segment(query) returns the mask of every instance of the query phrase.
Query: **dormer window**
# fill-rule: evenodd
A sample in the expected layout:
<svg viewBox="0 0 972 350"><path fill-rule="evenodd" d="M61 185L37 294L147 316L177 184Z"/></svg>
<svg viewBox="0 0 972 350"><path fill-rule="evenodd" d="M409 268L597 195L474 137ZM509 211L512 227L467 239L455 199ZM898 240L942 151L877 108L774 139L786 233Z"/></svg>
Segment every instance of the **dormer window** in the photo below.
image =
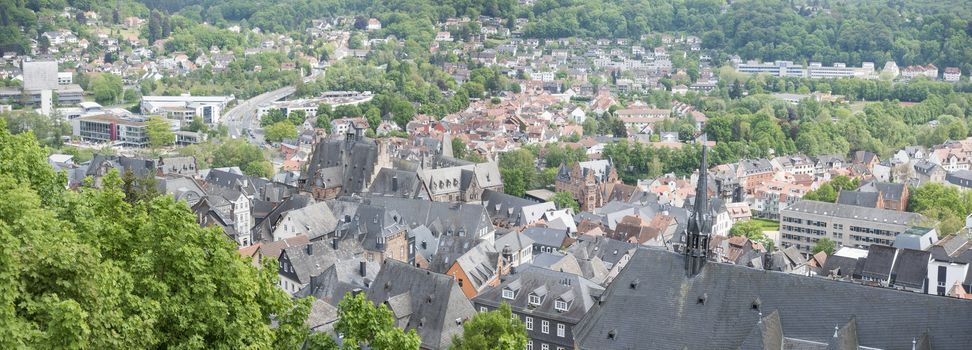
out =
<svg viewBox="0 0 972 350"><path fill-rule="evenodd" d="M557 311L566 312L568 309L568 304L566 301L560 300L556 300L555 303L555 308Z"/></svg>
<svg viewBox="0 0 972 350"><path fill-rule="evenodd" d="M505 299L509 299L511 300L515 298L515 292L509 289L505 289L503 290L502 291L502 297Z"/></svg>
<svg viewBox="0 0 972 350"><path fill-rule="evenodd" d="M538 306L540 305L542 298L539 296L534 294L530 294L529 297L529 302L531 305Z"/></svg>

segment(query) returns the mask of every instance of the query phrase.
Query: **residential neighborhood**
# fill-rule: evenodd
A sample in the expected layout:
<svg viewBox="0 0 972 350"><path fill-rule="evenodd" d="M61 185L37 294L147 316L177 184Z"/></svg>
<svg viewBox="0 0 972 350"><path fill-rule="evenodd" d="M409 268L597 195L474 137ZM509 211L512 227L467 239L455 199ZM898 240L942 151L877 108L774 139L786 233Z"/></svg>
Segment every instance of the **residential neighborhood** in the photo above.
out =
<svg viewBox="0 0 972 350"><path fill-rule="evenodd" d="M763 10L752 2L518 2L280 3L252 0L219 3L124 0L114 6L76 1L1 5L0 32L16 34L0 41L0 198L0 264L6 314L1 312L0 348L77 348L482 349L965 349L972 339L972 108L968 27L956 25L968 9L943 10L946 5L794 2L770 1Z"/></svg>

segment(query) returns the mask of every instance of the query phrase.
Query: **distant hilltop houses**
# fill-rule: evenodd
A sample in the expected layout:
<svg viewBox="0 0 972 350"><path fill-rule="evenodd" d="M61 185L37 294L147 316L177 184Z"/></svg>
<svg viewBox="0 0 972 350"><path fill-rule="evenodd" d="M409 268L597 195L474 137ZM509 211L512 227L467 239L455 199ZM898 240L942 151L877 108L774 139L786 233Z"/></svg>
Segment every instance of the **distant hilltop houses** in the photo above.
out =
<svg viewBox="0 0 972 350"><path fill-rule="evenodd" d="M850 67L843 63L835 63L831 66L826 66L818 62L811 62L807 65L797 64L791 61L784 61L762 62L755 60L744 61L736 55L731 61L736 71L740 73L751 74L767 74L772 76L820 79L852 78L875 79L882 75L886 75L890 78L914 79L920 77L926 77L932 79L940 79L950 82L956 82L960 80L962 74L960 69L956 67L946 67L943 75L939 75L939 68L933 64L912 66L899 69L896 63L892 61L887 62L882 70L876 70L874 62L865 62L859 67Z"/></svg>

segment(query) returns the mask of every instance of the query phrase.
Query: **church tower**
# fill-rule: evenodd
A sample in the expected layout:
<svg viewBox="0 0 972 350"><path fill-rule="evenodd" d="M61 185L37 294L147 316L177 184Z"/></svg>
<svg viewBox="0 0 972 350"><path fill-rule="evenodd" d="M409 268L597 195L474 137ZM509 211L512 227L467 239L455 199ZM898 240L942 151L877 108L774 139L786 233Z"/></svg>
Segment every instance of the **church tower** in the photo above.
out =
<svg viewBox="0 0 972 350"><path fill-rule="evenodd" d="M708 259L709 255L709 243L711 231L711 215L708 206L707 179L707 150L705 145L703 145L693 211L689 218L686 233L687 239L684 252L686 261L686 268L689 276L694 276L698 274Z"/></svg>

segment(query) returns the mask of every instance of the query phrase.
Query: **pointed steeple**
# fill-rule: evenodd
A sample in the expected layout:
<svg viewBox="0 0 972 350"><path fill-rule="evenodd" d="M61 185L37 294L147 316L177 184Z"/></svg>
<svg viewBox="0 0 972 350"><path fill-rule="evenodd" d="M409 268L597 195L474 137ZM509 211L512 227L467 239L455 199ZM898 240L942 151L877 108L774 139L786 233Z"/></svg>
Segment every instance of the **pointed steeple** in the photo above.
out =
<svg viewBox="0 0 972 350"><path fill-rule="evenodd" d="M696 191L692 214L689 219L686 233L687 239L684 253L686 258L686 266L688 275L693 276L699 273L707 260L709 255L709 242L711 230L711 217L708 206L707 183L707 147L703 144Z"/></svg>

